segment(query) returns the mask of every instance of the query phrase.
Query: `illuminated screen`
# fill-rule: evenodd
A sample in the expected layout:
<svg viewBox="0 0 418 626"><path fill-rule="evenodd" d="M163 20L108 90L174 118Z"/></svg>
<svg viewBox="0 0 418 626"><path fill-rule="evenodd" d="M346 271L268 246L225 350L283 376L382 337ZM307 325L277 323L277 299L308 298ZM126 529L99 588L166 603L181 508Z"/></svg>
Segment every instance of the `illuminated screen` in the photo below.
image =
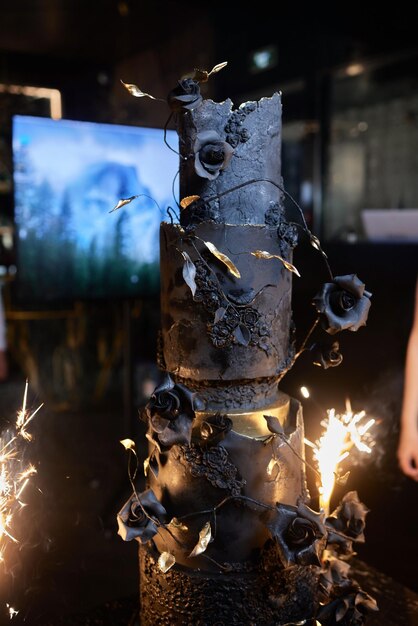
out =
<svg viewBox="0 0 418 626"><path fill-rule="evenodd" d="M17 242L18 298L32 302L71 298L126 297L154 294L159 288L159 224L166 216L167 206L176 207L173 195L177 190L175 183L179 157L164 144L162 130L22 116L14 116L13 123L14 193ZM119 200L140 194L144 195L119 210L109 213ZM166 140L177 149L177 133L168 130Z"/></svg>

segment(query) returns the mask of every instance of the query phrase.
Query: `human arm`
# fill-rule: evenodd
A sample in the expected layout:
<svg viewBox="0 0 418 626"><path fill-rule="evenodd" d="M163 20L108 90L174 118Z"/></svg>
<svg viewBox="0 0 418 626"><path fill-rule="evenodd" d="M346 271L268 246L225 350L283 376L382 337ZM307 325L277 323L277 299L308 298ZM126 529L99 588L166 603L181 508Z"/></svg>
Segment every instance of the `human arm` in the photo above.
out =
<svg viewBox="0 0 418 626"><path fill-rule="evenodd" d="M401 431L398 449L398 458L401 469L408 476L418 481L418 281L417 283L415 297L415 309L413 325L409 338L406 357L403 401L401 419Z"/></svg>

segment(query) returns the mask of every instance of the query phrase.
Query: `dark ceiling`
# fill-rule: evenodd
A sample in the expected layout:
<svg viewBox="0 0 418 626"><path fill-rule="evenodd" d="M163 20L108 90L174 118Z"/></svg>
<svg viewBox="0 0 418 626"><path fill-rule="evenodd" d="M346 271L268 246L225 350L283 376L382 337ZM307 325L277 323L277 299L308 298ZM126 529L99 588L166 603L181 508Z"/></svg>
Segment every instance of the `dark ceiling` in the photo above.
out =
<svg viewBox="0 0 418 626"><path fill-rule="evenodd" d="M85 61L103 63L115 62L136 52L156 45L174 30L184 25L186 9L191 3L156 0L150 1L132 0L0 0L0 52L19 53L27 53L64 59L81 59ZM204 11L197 6L193 6L192 17L197 19Z"/></svg>
<svg viewBox="0 0 418 626"><path fill-rule="evenodd" d="M105 92L119 77L117 64L148 48L156 50L167 40L175 41L183 47L183 57L190 58L190 69L194 67L197 59L209 51L215 62L229 61L228 71L220 74L216 82L216 98L244 95L301 79L308 85L327 70L367 57L385 56L417 48L415 22L408 11L398 10L385 14L381 6L378 13L359 12L351 5L338 13L316 6L297 5L285 0L268 9L263 2L248 4L227 1L221 2L169 0L0 0L0 83L26 84L56 87L64 93L68 115L97 117L97 110L106 118ZM278 65L271 70L254 75L248 71L248 54L258 48L270 44L278 47ZM212 37L209 42L199 31L200 26L205 34ZM195 37L190 37L191 29L195 30ZM81 92L85 103L79 103ZM171 58L165 64L166 69L170 66Z"/></svg>
<svg viewBox="0 0 418 626"><path fill-rule="evenodd" d="M381 6L377 12L358 11L352 6L339 13L321 8L301 5L293 8L291 2L282 2L271 8L262 3L246 5L234 2L215 2L171 0L0 0L0 55L15 53L31 54L65 60L72 59L96 63L114 63L144 49L155 47L175 31L186 36L189 23L195 25L208 20L212 24L214 35L220 46L242 52L273 41L286 45L291 42L303 52L307 41L333 41L336 48L349 48L357 53L415 46L415 22L409 12L400 9L385 13Z"/></svg>

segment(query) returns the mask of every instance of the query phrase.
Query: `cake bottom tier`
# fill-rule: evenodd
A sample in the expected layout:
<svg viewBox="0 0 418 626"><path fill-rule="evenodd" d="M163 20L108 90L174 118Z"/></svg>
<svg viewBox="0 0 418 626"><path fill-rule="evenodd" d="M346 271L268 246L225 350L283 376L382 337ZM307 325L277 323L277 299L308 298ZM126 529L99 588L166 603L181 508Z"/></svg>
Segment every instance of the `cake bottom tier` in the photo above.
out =
<svg viewBox="0 0 418 626"><path fill-rule="evenodd" d="M162 573L157 564L159 553L153 546L141 545L139 550L140 570L140 626L279 626L301 624L312 626L315 622L312 617L317 610L318 568L297 565L284 569L278 569L277 548L272 544L267 544L256 562L250 562L233 565L230 572L208 573L176 565L166 573Z"/></svg>

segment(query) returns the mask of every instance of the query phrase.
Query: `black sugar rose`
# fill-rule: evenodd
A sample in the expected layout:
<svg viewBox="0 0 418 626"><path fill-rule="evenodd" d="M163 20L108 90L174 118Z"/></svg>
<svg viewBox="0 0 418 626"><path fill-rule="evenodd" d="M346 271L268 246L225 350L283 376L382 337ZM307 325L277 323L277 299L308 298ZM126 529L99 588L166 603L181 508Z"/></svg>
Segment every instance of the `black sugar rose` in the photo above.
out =
<svg viewBox="0 0 418 626"><path fill-rule="evenodd" d="M327 538L327 547L330 547L335 552L346 557L352 556L354 552L353 549L353 540L344 535L340 532L334 532L330 526L327 526L328 535Z"/></svg>
<svg viewBox="0 0 418 626"><path fill-rule="evenodd" d="M218 206L210 203L206 203L200 199L191 203L187 208L182 210L182 215L190 215L190 224L185 227L186 231L194 229L196 224L206 221L220 222L220 214Z"/></svg>
<svg viewBox="0 0 418 626"><path fill-rule="evenodd" d="M251 307L249 308L244 308L241 312L241 317L240 315L241 322L249 328L249 330L254 330L257 323L260 317L260 316L257 310Z"/></svg>
<svg viewBox="0 0 418 626"><path fill-rule="evenodd" d="M276 541L282 563L285 568L292 564L307 565L321 565L321 556L326 544L326 531L323 519L323 513L317 513L302 503L295 507L277 502L275 511L270 516L267 525L274 540Z"/></svg>
<svg viewBox="0 0 418 626"><path fill-rule="evenodd" d="M209 337L214 346L218 348L224 348L232 344L233 338L230 329L223 323L214 324L208 325L208 331Z"/></svg>
<svg viewBox="0 0 418 626"><path fill-rule="evenodd" d="M230 431L232 428L232 420L225 415L217 413L202 422L200 429L200 434L205 446L213 446L222 441Z"/></svg>
<svg viewBox="0 0 418 626"><path fill-rule="evenodd" d="M319 342L312 345L310 349L313 355L313 363L318 366L322 367L326 369L330 367L335 367L341 364L343 357L339 350L339 344L338 340L333 342Z"/></svg>
<svg viewBox="0 0 418 626"><path fill-rule="evenodd" d="M214 131L203 131L197 135L194 146L195 162L195 170L198 176L212 180L217 178L221 170L226 168L233 154L233 149L229 144L222 140L219 134Z"/></svg>
<svg viewBox="0 0 418 626"><path fill-rule="evenodd" d="M163 382L163 383L156 388L153 393L150 400L147 405L146 410L149 417L156 420L162 419L170 421L175 419L178 415L180 407L180 395L176 386L168 374Z"/></svg>
<svg viewBox="0 0 418 626"><path fill-rule="evenodd" d="M366 291L364 285L355 274L335 277L333 282L323 284L321 291L313 298L313 303L317 310L322 316L322 322L325 329L329 334L334 334L342 330L346 330L357 331L361 326L365 325L371 303L370 301L371 293Z"/></svg>
<svg viewBox="0 0 418 626"><path fill-rule="evenodd" d="M328 604L321 606L316 616L316 618L322 626L363 626L368 614L372 612L379 611L375 600L365 592L361 590L357 583L347 580L347 584L345 584L340 588L334 587L333 599Z"/></svg>
<svg viewBox="0 0 418 626"><path fill-rule="evenodd" d="M233 307L224 308L222 307L218 307L215 312L214 323L207 326L209 336L212 343L218 348L224 348L229 346L233 343L234 337L234 332L240 321L239 315ZM209 308L207 304L206 300L206 307Z"/></svg>
<svg viewBox="0 0 418 626"><path fill-rule="evenodd" d="M368 613L378 610L375 600L363 591L357 583L348 577L350 568L349 564L342 560L331 557L326 562L319 575L319 599L322 604L315 618L324 626L362 626Z"/></svg>
<svg viewBox="0 0 418 626"><path fill-rule="evenodd" d="M199 83L190 78L179 80L177 86L168 95L167 100L170 107L173 111L177 112L191 110L199 106L202 101L202 96L201 96Z"/></svg>
<svg viewBox="0 0 418 626"><path fill-rule="evenodd" d="M332 514L326 521L327 525L336 531L357 542L365 542L364 531L366 522L365 520L366 516L369 511L359 499L356 491L351 491L346 494L339 505Z"/></svg>
<svg viewBox="0 0 418 626"><path fill-rule="evenodd" d="M329 599L335 588L341 589L352 583L348 578L348 573L350 569L350 565L346 562L331 556L326 562L319 577L319 587L320 601L326 603Z"/></svg>
<svg viewBox="0 0 418 626"><path fill-rule="evenodd" d="M138 495L134 493L120 511L117 516L118 528L118 533L124 541L129 541L136 538L140 543L146 543L156 534L159 526L166 521L166 510L157 499L154 493L150 488Z"/></svg>
<svg viewBox="0 0 418 626"><path fill-rule="evenodd" d="M196 393L192 392L183 385L174 382L168 374L161 385L156 388L145 408L145 412L148 418L149 424L161 444L166 447L170 447L174 445L190 444L192 428L192 422L195 416L195 411L203 408L201 401L196 397Z"/></svg>
<svg viewBox="0 0 418 626"><path fill-rule="evenodd" d="M298 242L298 231L296 226L292 224L288 224L286 221L282 221L277 229L277 233L279 240L283 240L290 248L295 248Z"/></svg>

